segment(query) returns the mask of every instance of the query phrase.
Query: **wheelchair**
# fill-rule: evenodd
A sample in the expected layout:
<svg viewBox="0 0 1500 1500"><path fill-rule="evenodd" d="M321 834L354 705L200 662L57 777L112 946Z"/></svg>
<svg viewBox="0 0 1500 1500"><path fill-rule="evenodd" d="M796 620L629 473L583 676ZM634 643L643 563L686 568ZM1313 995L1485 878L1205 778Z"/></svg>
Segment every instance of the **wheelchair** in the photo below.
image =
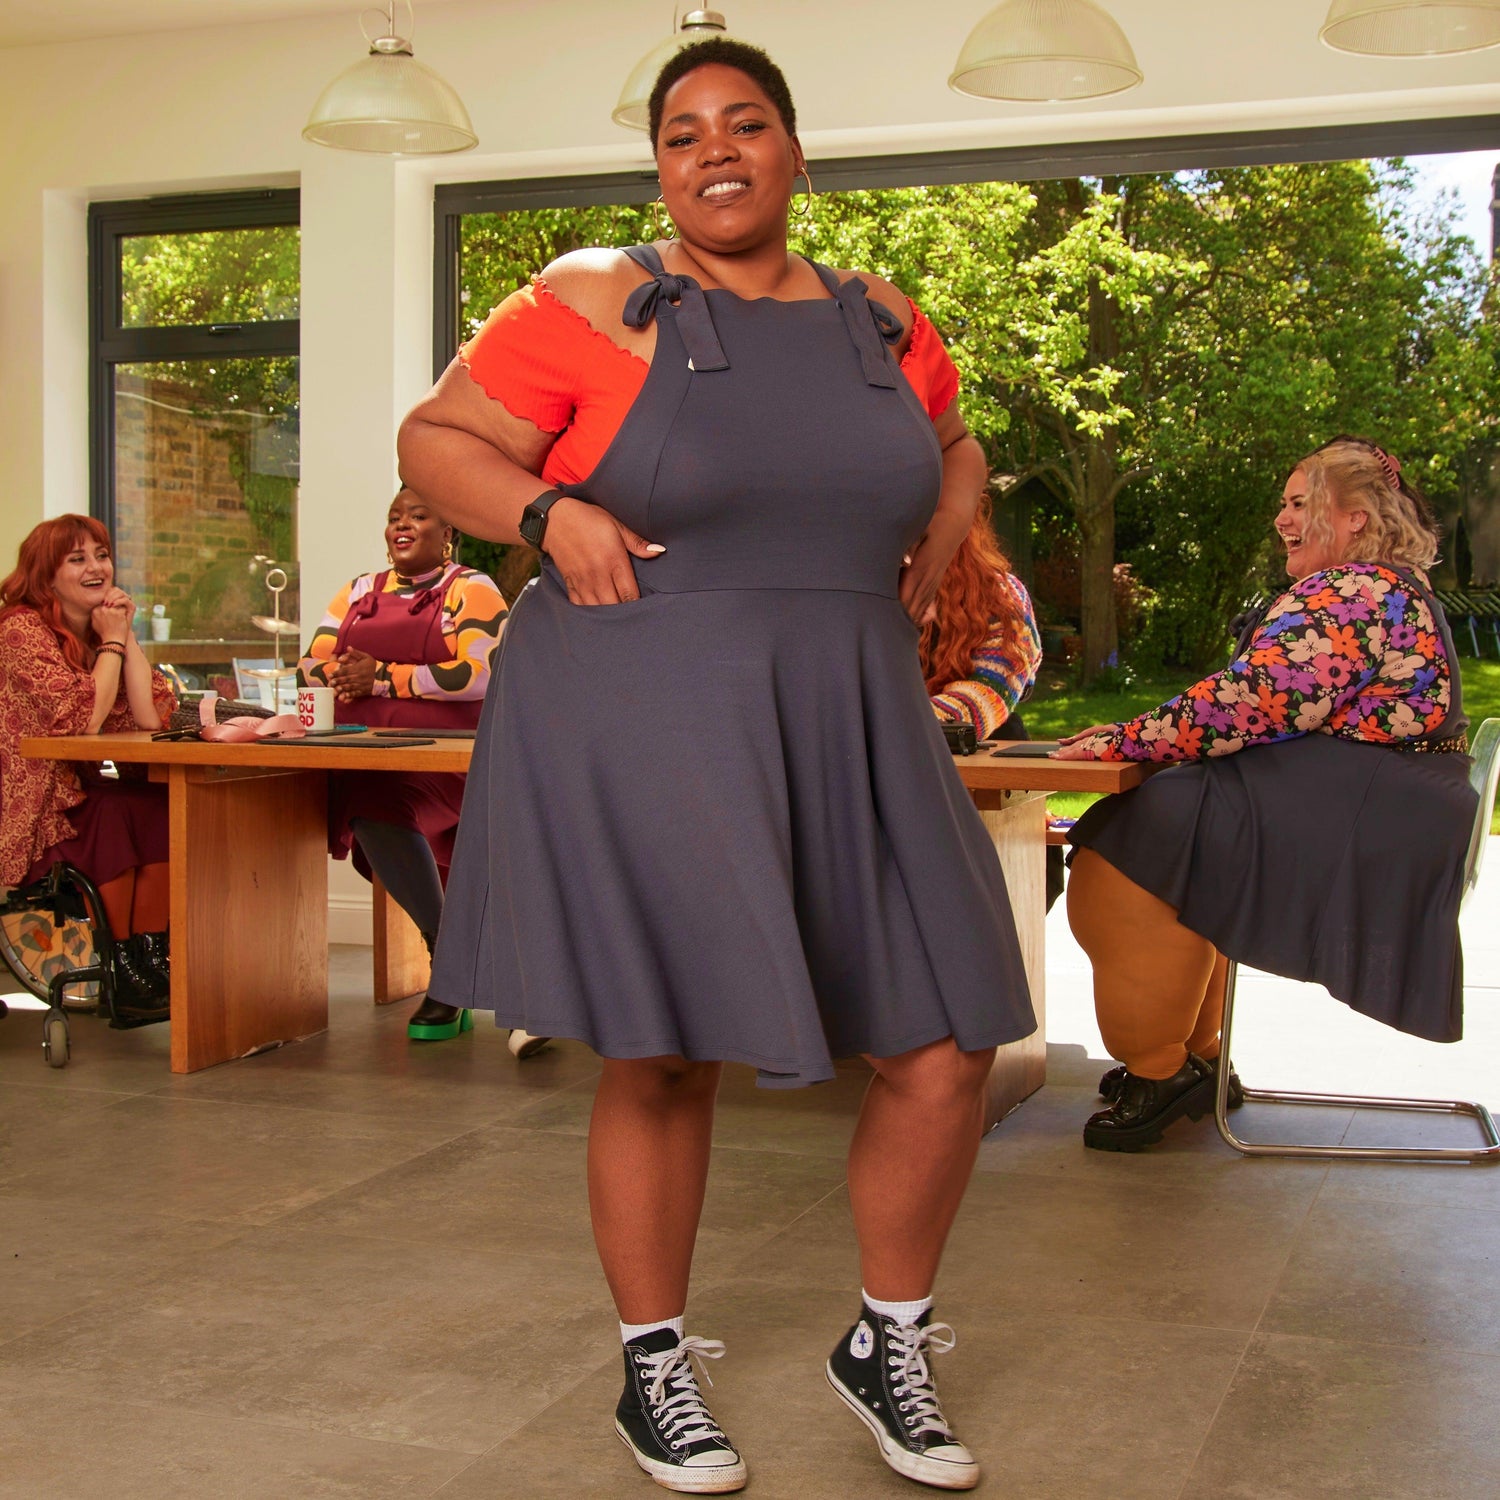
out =
<svg viewBox="0 0 1500 1500"><path fill-rule="evenodd" d="M106 1015L112 1028L128 1029L169 1019L168 1007L145 1009L124 1002L130 988L121 982L116 963L116 948L98 890L86 873L60 860L42 878L4 892L0 907L0 958L23 988L48 1004L43 1019L43 1052L46 1063L55 1068L65 1067L71 1055L70 1014ZM4 1001L0 999L0 1017L7 1013Z"/></svg>

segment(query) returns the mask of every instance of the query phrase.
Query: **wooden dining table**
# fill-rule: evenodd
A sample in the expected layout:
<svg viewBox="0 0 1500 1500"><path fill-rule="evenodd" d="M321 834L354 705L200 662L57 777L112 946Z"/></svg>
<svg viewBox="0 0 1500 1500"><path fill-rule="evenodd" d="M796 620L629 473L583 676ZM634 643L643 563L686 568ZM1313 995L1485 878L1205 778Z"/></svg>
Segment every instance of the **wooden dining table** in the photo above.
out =
<svg viewBox="0 0 1500 1500"><path fill-rule="evenodd" d="M382 748L376 736L223 743L155 739L138 733L26 738L20 753L33 758L139 766L168 787L170 827L171 1070L185 1074L326 1030L328 1020L326 807L328 773L337 771L466 772L474 749L472 739L440 739L428 744ZM1039 1023L1032 1036L998 1049L986 1114L992 1124L1042 1084L1045 1072L1045 797L1048 792L1120 792L1143 781L1148 768L1135 763L1060 761L1038 755L992 755L987 748L954 760L958 774L976 803L1004 870ZM427 951L413 924L376 884L374 905L374 998L383 1004L421 992L427 981Z"/></svg>

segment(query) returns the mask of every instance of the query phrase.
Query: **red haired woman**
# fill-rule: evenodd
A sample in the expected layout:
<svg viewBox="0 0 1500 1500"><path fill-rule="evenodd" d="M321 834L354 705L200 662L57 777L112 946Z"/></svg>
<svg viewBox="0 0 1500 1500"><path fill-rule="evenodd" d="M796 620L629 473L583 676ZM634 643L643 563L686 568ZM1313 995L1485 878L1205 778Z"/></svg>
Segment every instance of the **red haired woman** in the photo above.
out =
<svg viewBox="0 0 1500 1500"><path fill-rule="evenodd" d="M970 530L942 578L933 608L919 638L922 669L935 712L945 721L971 724L979 740L995 737L1010 721L1017 705L1034 679L1042 657L1040 638L1029 595L1021 581L1012 574L991 528L989 499L984 496ZM1025 738L1022 734L998 734L999 738Z"/></svg>
<svg viewBox="0 0 1500 1500"><path fill-rule="evenodd" d="M160 729L175 705L167 681L146 660L130 631L134 601L115 584L109 532L94 518L69 514L42 522L22 542L15 570L0 583L0 883L10 887L41 876L59 859L82 869L98 887L116 943L119 1002L125 1010L161 1010L168 996L168 823L165 787L140 781L106 779L92 766L22 758L18 749L22 737Z"/></svg>

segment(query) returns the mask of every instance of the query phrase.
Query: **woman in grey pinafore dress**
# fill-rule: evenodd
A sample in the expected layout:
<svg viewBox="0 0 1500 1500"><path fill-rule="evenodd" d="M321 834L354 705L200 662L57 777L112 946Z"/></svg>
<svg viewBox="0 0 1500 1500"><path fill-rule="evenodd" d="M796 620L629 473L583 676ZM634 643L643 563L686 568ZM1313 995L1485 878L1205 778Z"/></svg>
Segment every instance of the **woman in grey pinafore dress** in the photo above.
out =
<svg viewBox="0 0 1500 1500"><path fill-rule="evenodd" d="M1458 1040L1462 1027L1462 962L1457 921L1463 863L1475 813L1456 653L1444 614L1421 571L1435 560L1437 540L1424 504L1388 453L1364 439L1339 438L1302 461L1288 479L1276 524L1294 583L1244 633L1229 667L1130 722L1083 732L1058 752L1067 757L1185 762L1091 808L1074 829L1069 921L1093 963L1096 1009L1107 1048L1124 1063L1100 1081L1110 1106L1086 1122L1085 1145L1130 1152L1154 1143L1173 1119L1211 1112L1227 959L1323 986L1352 1008L1410 1034L1436 1041Z"/></svg>
<svg viewBox="0 0 1500 1500"><path fill-rule="evenodd" d="M984 467L954 408L930 418L894 356L912 337L895 294L787 255L784 216L802 160L784 80L762 53L731 41L692 46L665 68L654 99L653 137L678 241L549 268L547 284L630 350L651 353L643 386L593 472L537 497L549 444L477 387L478 369L457 364L402 429L403 474L468 530L534 539L544 509L543 572L513 608L478 735L430 989L448 1004L494 1009L501 1024L585 1041L605 1058L590 1135L590 1191L597 1242L622 1320L626 1377L615 1429L641 1467L669 1489L716 1493L745 1483L745 1465L701 1402L692 1360L722 1349L683 1335L682 1321L721 1063L752 1064L764 1085L786 1088L832 1078L834 1057L866 1054L876 1071L851 1151L850 1184L867 1300L828 1364L827 1378L900 1473L945 1488L970 1488L979 1470L941 1416L927 1361L951 1339L929 1316L932 1277L978 1146L982 1088L995 1047L1035 1028L1004 881L991 843L954 769L920 676L915 625L972 516Z"/></svg>

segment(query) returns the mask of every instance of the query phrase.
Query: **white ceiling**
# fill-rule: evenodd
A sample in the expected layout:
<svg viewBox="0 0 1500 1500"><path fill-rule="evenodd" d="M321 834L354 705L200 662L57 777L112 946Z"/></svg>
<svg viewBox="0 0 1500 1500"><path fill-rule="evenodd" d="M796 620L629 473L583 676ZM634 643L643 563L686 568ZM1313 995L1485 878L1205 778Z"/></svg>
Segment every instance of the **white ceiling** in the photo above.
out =
<svg viewBox="0 0 1500 1500"><path fill-rule="evenodd" d="M300 18L308 16L347 13L354 26L361 8L384 9L373 0L0 0L0 48ZM420 0L418 11L442 0ZM404 17L407 0L398 0L399 12Z"/></svg>

